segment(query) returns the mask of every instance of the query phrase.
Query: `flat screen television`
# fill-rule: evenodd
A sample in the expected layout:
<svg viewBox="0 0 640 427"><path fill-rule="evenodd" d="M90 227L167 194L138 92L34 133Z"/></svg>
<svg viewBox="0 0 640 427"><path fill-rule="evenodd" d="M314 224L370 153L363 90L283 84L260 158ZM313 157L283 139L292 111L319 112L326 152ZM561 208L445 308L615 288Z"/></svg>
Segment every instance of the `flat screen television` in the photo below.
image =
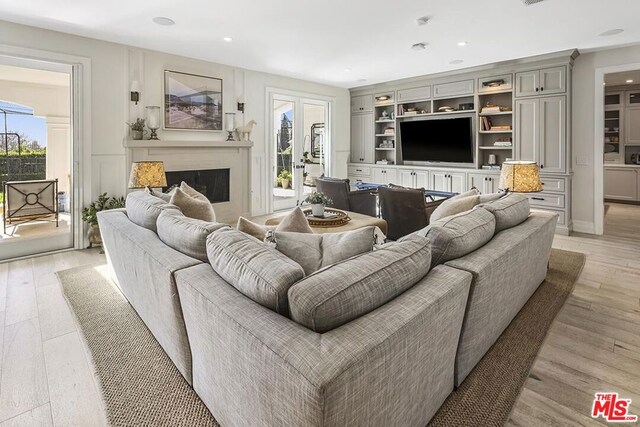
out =
<svg viewBox="0 0 640 427"><path fill-rule="evenodd" d="M474 163L474 129L472 116L452 117L431 117L424 119L407 120L400 122L400 143L403 162L409 164L447 163L453 165L467 166Z"/></svg>

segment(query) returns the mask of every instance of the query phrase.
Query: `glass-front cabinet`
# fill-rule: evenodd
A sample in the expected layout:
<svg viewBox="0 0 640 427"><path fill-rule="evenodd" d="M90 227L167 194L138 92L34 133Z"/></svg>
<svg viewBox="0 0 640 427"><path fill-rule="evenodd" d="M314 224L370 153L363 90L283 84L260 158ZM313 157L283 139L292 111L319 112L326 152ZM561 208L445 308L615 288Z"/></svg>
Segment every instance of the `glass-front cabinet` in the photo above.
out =
<svg viewBox="0 0 640 427"><path fill-rule="evenodd" d="M617 157L618 153L622 152L621 147L622 147L624 131L623 122L623 114L625 102L625 92L606 92L604 95L605 110L604 123L604 148L605 158Z"/></svg>
<svg viewBox="0 0 640 427"><path fill-rule="evenodd" d="M610 93L605 93L605 96L604 101L605 107L615 108L620 107L624 105L624 92L612 92Z"/></svg>
<svg viewBox="0 0 640 427"><path fill-rule="evenodd" d="M627 105L631 106L634 105L640 105L640 90L636 90L634 91L627 91Z"/></svg>

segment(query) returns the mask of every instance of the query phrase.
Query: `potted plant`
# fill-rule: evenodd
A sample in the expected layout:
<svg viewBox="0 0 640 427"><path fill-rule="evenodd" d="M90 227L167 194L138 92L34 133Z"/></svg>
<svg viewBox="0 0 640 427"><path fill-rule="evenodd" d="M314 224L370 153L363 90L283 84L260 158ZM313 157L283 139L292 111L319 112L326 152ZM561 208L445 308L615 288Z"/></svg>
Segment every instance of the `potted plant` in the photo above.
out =
<svg viewBox="0 0 640 427"><path fill-rule="evenodd" d="M101 244L102 242L97 216L97 213L101 211L110 209L121 208L125 206L125 201L124 197L109 197L106 192L100 195L97 200L93 202L87 207L82 210L82 219L90 226L87 236L90 243L88 248L91 248L93 244Z"/></svg>
<svg viewBox="0 0 640 427"><path fill-rule="evenodd" d="M322 192L314 192L307 195L303 202L310 203L313 216L318 217L324 217L325 206L333 203L333 201Z"/></svg>
<svg viewBox="0 0 640 427"><path fill-rule="evenodd" d="M143 138L145 124L145 120L140 118L137 118L135 122L131 123L127 123L130 129L132 138L134 140L142 140Z"/></svg>
<svg viewBox="0 0 640 427"><path fill-rule="evenodd" d="M283 189L288 189L292 179L292 175L290 171L283 169L280 173L278 177L279 179Z"/></svg>

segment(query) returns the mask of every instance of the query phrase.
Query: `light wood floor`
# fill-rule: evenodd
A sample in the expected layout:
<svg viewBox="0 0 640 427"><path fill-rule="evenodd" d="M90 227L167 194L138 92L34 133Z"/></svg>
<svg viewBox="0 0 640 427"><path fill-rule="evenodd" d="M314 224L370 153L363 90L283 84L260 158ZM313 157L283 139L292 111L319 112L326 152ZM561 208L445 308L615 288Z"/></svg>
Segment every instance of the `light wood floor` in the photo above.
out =
<svg viewBox="0 0 640 427"><path fill-rule="evenodd" d="M553 247L587 253L587 264L574 292L554 323L509 421L512 426L579 426L602 425L588 416L595 391L615 391L633 400L632 413L640 415L640 207L612 204L606 216L605 236L578 235L569 237L557 236ZM0 265L0 427L15 426L98 426L107 425L104 412L88 354L53 272L81 265L104 263L104 256L94 250L63 253Z"/></svg>

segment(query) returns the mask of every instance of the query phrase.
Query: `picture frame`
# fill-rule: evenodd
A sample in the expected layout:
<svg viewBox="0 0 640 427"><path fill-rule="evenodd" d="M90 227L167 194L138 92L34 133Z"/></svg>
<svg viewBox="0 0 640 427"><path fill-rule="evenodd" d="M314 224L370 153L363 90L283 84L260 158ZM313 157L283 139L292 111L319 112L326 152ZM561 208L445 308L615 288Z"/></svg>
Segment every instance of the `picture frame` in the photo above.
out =
<svg viewBox="0 0 640 427"><path fill-rule="evenodd" d="M185 130L223 132L223 79L169 70L164 70L164 108L163 118L164 130Z"/></svg>

